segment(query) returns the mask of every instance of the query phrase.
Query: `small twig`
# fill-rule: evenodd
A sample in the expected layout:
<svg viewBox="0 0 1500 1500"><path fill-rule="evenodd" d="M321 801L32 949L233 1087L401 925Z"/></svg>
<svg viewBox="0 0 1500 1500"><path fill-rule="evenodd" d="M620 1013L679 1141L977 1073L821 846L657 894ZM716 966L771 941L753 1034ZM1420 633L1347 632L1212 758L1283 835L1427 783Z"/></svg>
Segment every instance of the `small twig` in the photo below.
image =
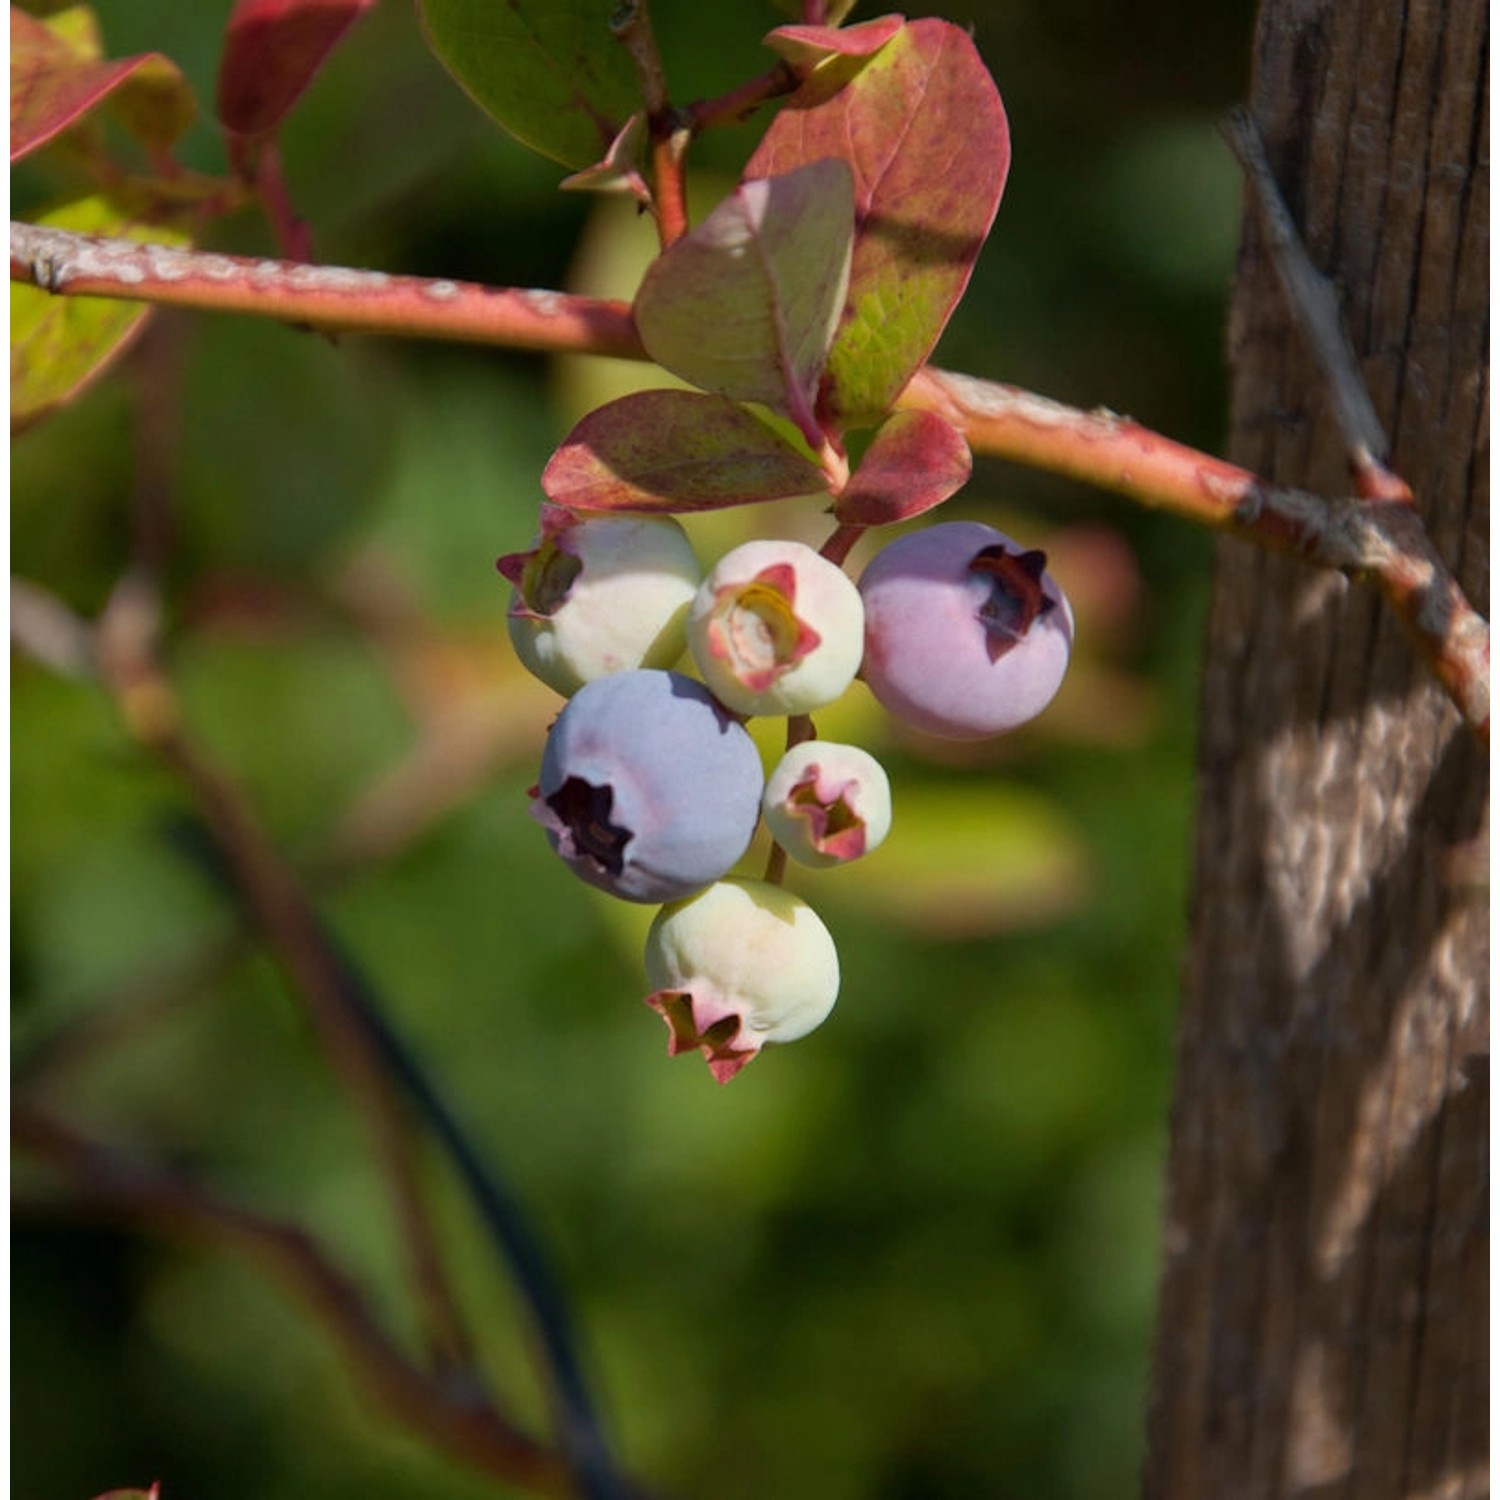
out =
<svg viewBox="0 0 1500 1500"><path fill-rule="evenodd" d="M264 210L282 255L291 260L309 262L314 259L310 225L294 209L286 183L278 141L273 133L249 138L230 134L229 153L232 165L241 179L255 194Z"/></svg>
<svg viewBox="0 0 1500 1500"><path fill-rule="evenodd" d="M498 1480L546 1495L568 1496L573 1493L568 1468L560 1456L509 1424L474 1388L459 1388L418 1368L391 1341L358 1288L305 1231L223 1201L181 1177L147 1165L88 1138L35 1105L19 1101L12 1109L12 1142L46 1162L69 1182L74 1196L64 1202L27 1199L17 1205L24 1211L105 1214L135 1226L188 1237L246 1256L274 1275L324 1325L353 1376L373 1399L442 1449Z"/></svg>
<svg viewBox="0 0 1500 1500"><path fill-rule="evenodd" d="M798 85L798 80L788 65L783 62L719 97L695 102L684 107L681 113L694 136L710 128L742 122L756 109L766 102L793 92Z"/></svg>
<svg viewBox="0 0 1500 1500"><path fill-rule="evenodd" d="M688 227L685 162L686 151L692 135L686 123L671 107L664 69L649 12L648 0L621 0L610 20L611 33L628 51L640 82L651 145L652 177L652 205L663 250L685 235Z"/></svg>
<svg viewBox="0 0 1500 1500"><path fill-rule="evenodd" d="M1250 185L1275 272L1333 401L1335 417L1355 474L1372 465L1384 468L1389 444L1342 321L1337 293L1331 280L1315 269L1276 182L1259 128L1248 108L1238 107L1227 116L1222 130Z"/></svg>
<svg viewBox="0 0 1500 1500"><path fill-rule="evenodd" d="M251 918L307 1005L323 1046L359 1106L396 1204L396 1214L435 1357L454 1368L468 1368L472 1362L468 1342L424 1203L414 1151L402 1114L367 1038L352 1020L336 969L324 948L308 903L232 782L202 755L184 732L175 692L157 665L154 653L159 605L154 590L140 573L132 573L117 586L99 626L100 673L132 735L179 777L192 793Z"/></svg>

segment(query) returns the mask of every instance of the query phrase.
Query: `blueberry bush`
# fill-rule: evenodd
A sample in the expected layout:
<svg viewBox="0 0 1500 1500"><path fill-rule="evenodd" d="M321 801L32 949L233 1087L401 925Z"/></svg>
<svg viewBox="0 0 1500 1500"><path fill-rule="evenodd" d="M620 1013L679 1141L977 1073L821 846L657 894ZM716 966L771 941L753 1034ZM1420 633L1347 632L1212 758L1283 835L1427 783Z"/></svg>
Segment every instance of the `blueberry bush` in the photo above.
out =
<svg viewBox="0 0 1500 1500"><path fill-rule="evenodd" d="M1143 108L1116 66L1131 25L986 6L868 18L836 0L702 7L648 0L240 0L222 7L12 5L15 768L18 1472L30 1493L89 1494L160 1478L163 1494L1115 1495L1138 1466L1157 1250L1206 529L1369 580L1470 728L1487 733L1487 635L1377 447L1349 438L1353 496L1320 498L1211 455L1225 398L1215 362L1238 186L1210 122L1239 91L1247 16L1161 13L1172 44L1133 50Z"/></svg>

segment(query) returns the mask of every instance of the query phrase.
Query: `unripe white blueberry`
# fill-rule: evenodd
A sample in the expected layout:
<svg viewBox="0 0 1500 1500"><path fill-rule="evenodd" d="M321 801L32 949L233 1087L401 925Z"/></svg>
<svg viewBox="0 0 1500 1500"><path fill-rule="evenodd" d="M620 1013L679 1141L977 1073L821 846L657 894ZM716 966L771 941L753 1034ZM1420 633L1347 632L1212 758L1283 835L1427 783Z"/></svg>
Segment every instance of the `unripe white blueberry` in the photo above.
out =
<svg viewBox="0 0 1500 1500"><path fill-rule="evenodd" d="M1044 553L1025 549L992 527L971 521L934 525L892 541L870 561L859 583L867 617L863 677L879 702L896 717L936 736L978 738L1002 733L1036 716L1053 699L1067 668L1073 635L1073 615L1063 592L1045 568Z"/></svg>
<svg viewBox="0 0 1500 1500"><path fill-rule="evenodd" d="M823 923L806 903L781 888L760 881L727 879L688 899L665 906L654 919L645 944L646 973L654 991L646 1001L664 1017L670 1031L669 1056L700 1050L716 1080L727 1083L766 1043L796 1040L813 1030L830 1014L839 990L839 964L834 942Z"/></svg>
<svg viewBox="0 0 1500 1500"><path fill-rule="evenodd" d="M869 753L855 746L816 740L800 743L789 749L767 782L762 805L766 824L778 844L797 862L818 869L857 859L881 845L891 826L890 784L883 768Z"/></svg>
<svg viewBox="0 0 1500 1500"><path fill-rule="evenodd" d="M569 696L585 683L626 669L670 667L684 651L686 614L702 573L684 529L670 517L579 515L549 503L543 506L541 534L531 551L503 556L496 566L514 587L508 618L509 633L519 659L533 674L562 695Z"/></svg>
<svg viewBox="0 0 1500 1500"><path fill-rule="evenodd" d="M863 649L864 611L858 591L841 569L801 542L762 540L745 543L723 556L696 592L689 619L688 638L695 662L714 695L731 708L745 715L793 715L806 713L843 695L858 670Z"/></svg>

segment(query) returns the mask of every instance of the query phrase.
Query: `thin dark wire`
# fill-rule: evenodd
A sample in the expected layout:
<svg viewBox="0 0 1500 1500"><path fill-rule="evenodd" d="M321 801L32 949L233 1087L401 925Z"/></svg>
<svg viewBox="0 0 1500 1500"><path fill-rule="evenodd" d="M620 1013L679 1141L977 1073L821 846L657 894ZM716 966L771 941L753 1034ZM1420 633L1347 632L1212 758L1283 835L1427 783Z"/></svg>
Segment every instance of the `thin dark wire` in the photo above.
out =
<svg viewBox="0 0 1500 1500"><path fill-rule="evenodd" d="M560 1405L558 1442L587 1500L623 1500L628 1492L613 1462L585 1380L566 1303L517 1199L480 1155L449 1106L407 1045L395 1034L363 973L325 932L350 1000L392 1075L398 1079L451 1158L490 1233L504 1253L517 1284L531 1311L552 1375Z"/></svg>
<svg viewBox="0 0 1500 1500"><path fill-rule="evenodd" d="M317 935L334 964L341 993L374 1044L385 1067L405 1091L451 1159L493 1241L499 1246L530 1312L555 1390L559 1446L578 1484L581 1500L626 1500L641 1493L625 1483L615 1465L589 1393L566 1302L520 1204L491 1165L485 1162L422 1065L387 1020L374 985L321 921L316 922ZM233 895L235 880L212 837L195 817L173 819L165 832L178 851Z"/></svg>

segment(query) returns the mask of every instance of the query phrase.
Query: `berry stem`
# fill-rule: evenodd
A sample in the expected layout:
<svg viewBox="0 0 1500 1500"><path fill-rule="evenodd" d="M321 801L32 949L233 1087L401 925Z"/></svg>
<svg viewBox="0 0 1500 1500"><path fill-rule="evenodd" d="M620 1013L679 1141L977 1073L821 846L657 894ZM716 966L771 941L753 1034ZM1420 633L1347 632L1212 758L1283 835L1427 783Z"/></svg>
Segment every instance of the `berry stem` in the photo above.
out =
<svg viewBox="0 0 1500 1500"><path fill-rule="evenodd" d="M798 744L818 738L816 728L810 715L789 715L787 722L785 750L789 751ZM779 886L783 883L787 864L787 854L780 844L773 841L764 876L765 883Z"/></svg>
<svg viewBox="0 0 1500 1500"><path fill-rule="evenodd" d="M843 565L853 547L868 528L851 524L839 523L819 550L823 557L839 566Z"/></svg>

